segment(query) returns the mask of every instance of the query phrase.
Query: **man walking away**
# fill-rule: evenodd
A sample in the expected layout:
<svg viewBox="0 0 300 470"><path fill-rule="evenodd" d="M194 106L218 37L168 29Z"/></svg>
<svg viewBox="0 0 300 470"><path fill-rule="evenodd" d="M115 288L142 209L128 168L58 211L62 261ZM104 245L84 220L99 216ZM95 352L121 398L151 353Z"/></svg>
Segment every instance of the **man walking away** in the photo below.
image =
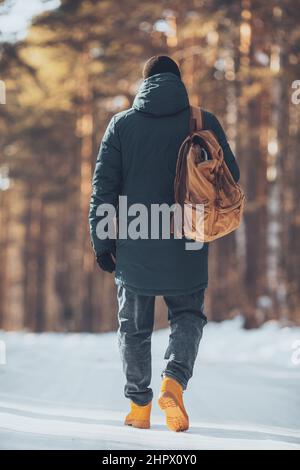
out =
<svg viewBox="0 0 300 470"><path fill-rule="evenodd" d="M208 243L204 244L201 250L191 251L185 249L186 239L150 239L109 239L101 240L97 237L96 228L101 217L96 214L97 206L108 202L117 208L119 196L127 196L128 207L137 203L143 203L150 213L152 204L167 204L171 207L174 202L174 182L178 152L181 144L189 132L190 111L188 96L177 64L168 56L156 56L149 59L144 66L142 83L131 108L113 116L103 137L96 164L93 180L93 190L90 207L90 225L91 237L98 264L104 271L115 272L119 309L118 316L119 324L118 337L124 372L126 377L125 396L131 400L131 410L125 420L125 424L141 428L149 428L153 393L150 387L151 377L151 337L153 329L155 295L163 296L168 308L168 316L171 331L165 356L166 366L162 374L162 382L158 405L165 412L168 429L175 431L188 430L189 420L183 401L183 394L193 373L193 369L204 327L207 321L204 311L204 296L208 281ZM222 128L216 117L211 113L203 110L204 128L213 130L224 152L224 159L236 182L239 178L239 170Z"/></svg>

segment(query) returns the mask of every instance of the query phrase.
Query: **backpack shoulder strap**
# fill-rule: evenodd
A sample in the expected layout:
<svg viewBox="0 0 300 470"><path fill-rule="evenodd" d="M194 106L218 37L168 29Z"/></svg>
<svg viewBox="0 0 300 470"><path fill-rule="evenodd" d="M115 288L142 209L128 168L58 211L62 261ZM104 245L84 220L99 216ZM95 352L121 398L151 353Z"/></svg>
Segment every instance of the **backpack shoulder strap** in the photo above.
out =
<svg viewBox="0 0 300 470"><path fill-rule="evenodd" d="M190 131L191 133L196 131L198 130L199 131L203 129L203 114L201 108L197 106L192 106L191 104L190 109Z"/></svg>

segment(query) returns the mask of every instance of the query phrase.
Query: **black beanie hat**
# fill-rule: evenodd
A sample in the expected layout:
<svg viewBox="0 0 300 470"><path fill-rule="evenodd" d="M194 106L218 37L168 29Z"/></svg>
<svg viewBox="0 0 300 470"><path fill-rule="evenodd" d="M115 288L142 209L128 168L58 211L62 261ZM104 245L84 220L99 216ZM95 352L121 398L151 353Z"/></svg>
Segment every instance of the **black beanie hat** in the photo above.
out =
<svg viewBox="0 0 300 470"><path fill-rule="evenodd" d="M144 66L143 71L143 78L146 79L153 75L161 73L165 73L169 72L175 74L181 79L181 75L178 66L174 60L167 56L154 56L147 60Z"/></svg>

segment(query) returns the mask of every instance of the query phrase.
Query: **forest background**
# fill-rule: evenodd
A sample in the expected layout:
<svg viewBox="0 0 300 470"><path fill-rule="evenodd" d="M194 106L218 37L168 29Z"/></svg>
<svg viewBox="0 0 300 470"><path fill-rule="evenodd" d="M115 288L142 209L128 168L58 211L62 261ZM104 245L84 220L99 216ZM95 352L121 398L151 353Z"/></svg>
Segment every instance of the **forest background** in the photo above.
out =
<svg viewBox="0 0 300 470"><path fill-rule="evenodd" d="M212 244L210 254L210 279L206 307L209 319L218 321L242 314L246 328L256 327L270 319L276 319L286 324L300 324L300 160L299 156L300 106L295 98L295 81L300 79L300 10L297 2L290 0L243 0L229 1L207 0L161 1L129 0L123 1L63 0L54 8L46 8L54 0L42 1L46 10L33 19L24 37L8 37L0 33L0 75L2 91L0 114L0 327L6 330L55 331L109 331L117 328L115 288L113 277L98 270L90 244L87 220L92 174L101 138L111 115L130 106L140 83L144 60L155 54L169 54L179 63L191 102L215 113L222 122L241 169L241 184L247 193L244 221L238 231ZM158 298L156 327L166 326L166 313L162 300ZM0 19L3 23L14 1L0 1Z"/></svg>

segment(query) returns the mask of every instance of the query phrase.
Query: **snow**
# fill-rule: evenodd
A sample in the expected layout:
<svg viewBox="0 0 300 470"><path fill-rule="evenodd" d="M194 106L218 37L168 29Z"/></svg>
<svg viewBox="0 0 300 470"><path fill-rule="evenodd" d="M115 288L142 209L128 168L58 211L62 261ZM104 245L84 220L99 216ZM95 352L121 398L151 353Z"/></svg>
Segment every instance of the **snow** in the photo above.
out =
<svg viewBox="0 0 300 470"><path fill-rule="evenodd" d="M0 365L0 449L222 449L300 449L300 397L299 390L300 368L300 327L281 327L275 322L269 322L258 330L244 331L240 317L219 324L211 323L206 326L193 378L185 395L185 400L191 423L190 431L178 434L169 432L164 424L164 418L155 401L153 406L151 430L141 430L125 427L123 420L128 408L128 402L123 396L124 379L121 368L115 333L95 334L67 334L51 333L35 334L20 332L0 332L0 338L6 345L6 365ZM168 341L168 330L160 330L153 334L153 388L156 397L160 384L160 372L164 365L163 355Z"/></svg>

